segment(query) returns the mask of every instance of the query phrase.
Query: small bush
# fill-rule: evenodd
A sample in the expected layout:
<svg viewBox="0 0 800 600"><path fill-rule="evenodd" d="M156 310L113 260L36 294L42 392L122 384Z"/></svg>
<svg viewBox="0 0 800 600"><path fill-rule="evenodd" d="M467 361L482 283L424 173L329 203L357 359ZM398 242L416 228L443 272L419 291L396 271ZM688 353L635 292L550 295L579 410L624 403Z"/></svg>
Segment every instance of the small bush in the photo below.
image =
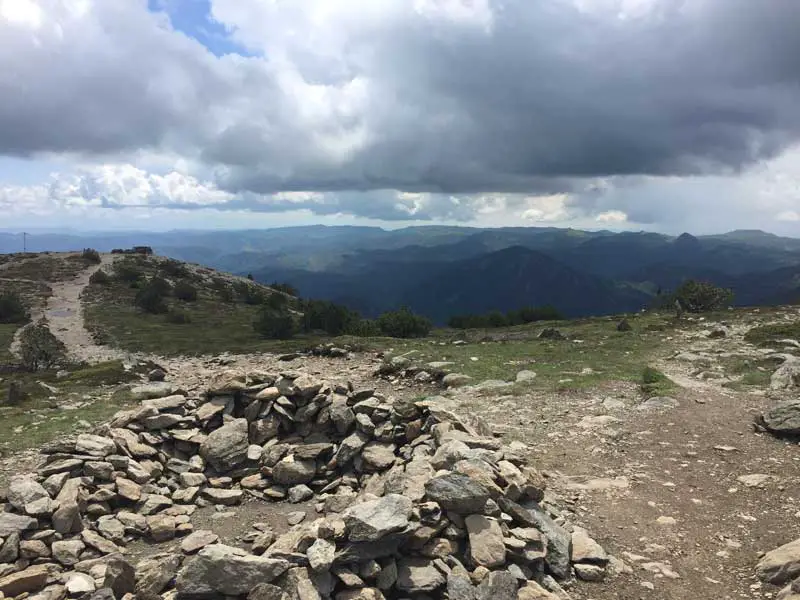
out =
<svg viewBox="0 0 800 600"><path fill-rule="evenodd" d="M360 319L358 314L344 306L328 301L308 300L303 302L301 308L303 312L302 324L305 331L321 330L332 336L338 336L351 331ZM285 298L281 294L274 294Z"/></svg>
<svg viewBox="0 0 800 600"><path fill-rule="evenodd" d="M178 279L189 277L190 273L186 265L179 261L172 259L168 259L159 264L159 271L166 276Z"/></svg>
<svg viewBox="0 0 800 600"><path fill-rule="evenodd" d="M188 324L192 323L190 315L186 312L181 310L174 310L174 309L168 312L165 317L166 321L171 324L183 325L184 324Z"/></svg>
<svg viewBox="0 0 800 600"><path fill-rule="evenodd" d="M268 339L289 339L294 335L295 329L295 324L291 315L285 312L277 311L267 306L265 306L260 309L257 317L253 324L254 330L262 336Z"/></svg>
<svg viewBox="0 0 800 600"><path fill-rule="evenodd" d="M432 327L431 321L424 317L414 314L408 307L403 307L398 310L384 313L378 317L377 322L379 328L382 334L390 337L407 338L425 337L430 331Z"/></svg>
<svg viewBox="0 0 800 600"><path fill-rule="evenodd" d="M688 280L679 287L674 294L674 298L678 300L683 310L692 313L696 313L707 312L722 309L730 305L733 300L733 293L730 289L722 288L706 282L700 282L693 280Z"/></svg>
<svg viewBox="0 0 800 600"><path fill-rule="evenodd" d="M21 333L20 342L20 351L23 367L31 371L37 371L51 368L65 362L66 356L66 348L62 342L54 336L45 323L42 322L26 326Z"/></svg>
<svg viewBox="0 0 800 600"><path fill-rule="evenodd" d="M129 284L137 284L143 279L144 273L140 268L131 262L125 261L121 261L114 264L114 276L118 281Z"/></svg>
<svg viewBox="0 0 800 600"><path fill-rule="evenodd" d="M152 314L164 314L169 310L164 297L166 292L169 288L169 284L160 278L156 277L149 281L147 285L140 289L137 293L134 299L134 304L143 311Z"/></svg>
<svg viewBox="0 0 800 600"><path fill-rule="evenodd" d="M181 281L175 284L173 292L174 296L179 300L186 302L195 302L198 296L198 292L196 288L189 283L184 281Z"/></svg>
<svg viewBox="0 0 800 600"><path fill-rule="evenodd" d="M360 319L349 325L345 333L353 336L362 337L379 337L382 333L377 321L368 319Z"/></svg>
<svg viewBox="0 0 800 600"><path fill-rule="evenodd" d="M13 323L25 323L30 319L29 314L19 294L15 292L5 292L0 295L0 323L8 324Z"/></svg>
<svg viewBox="0 0 800 600"><path fill-rule="evenodd" d="M111 282L111 278L108 273L102 270L95 271L90 277L89 283L95 285L109 285Z"/></svg>
<svg viewBox="0 0 800 600"><path fill-rule="evenodd" d="M648 366L643 369L640 387L643 393L649 397L661 394L673 387L673 382L663 373L657 369Z"/></svg>
<svg viewBox="0 0 800 600"><path fill-rule="evenodd" d="M92 264L99 264L101 261L101 257L98 251L92 248L87 248L82 251L81 257L83 260Z"/></svg>

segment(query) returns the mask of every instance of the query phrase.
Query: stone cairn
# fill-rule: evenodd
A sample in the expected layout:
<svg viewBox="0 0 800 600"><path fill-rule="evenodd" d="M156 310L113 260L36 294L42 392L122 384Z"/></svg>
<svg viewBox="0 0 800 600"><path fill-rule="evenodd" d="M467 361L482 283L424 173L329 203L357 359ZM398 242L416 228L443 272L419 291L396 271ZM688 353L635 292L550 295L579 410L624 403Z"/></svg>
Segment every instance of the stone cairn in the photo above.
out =
<svg viewBox="0 0 800 600"><path fill-rule="evenodd" d="M611 557L580 528L569 526L545 501L542 475L525 463L522 444L503 445L479 419L464 419L437 407L436 399L388 402L373 390L329 385L306 374L255 375L229 370L216 374L202 397L189 397L167 381L133 388L141 406L119 414L93 432L50 444L37 474L12 477L0 507L0 597L58 600L68 597L94 600L246 597L250 600L432 598L457 600L568 599L561 584L575 576L589 580L601 580ZM194 531L190 517L200 507L234 506L244 502L302 502L312 500L320 517L302 521L278 537L263 523L244 538L248 549L223 545L211 530ZM125 557L126 546L139 539L152 543L171 542L172 551L148 557L134 567Z"/></svg>

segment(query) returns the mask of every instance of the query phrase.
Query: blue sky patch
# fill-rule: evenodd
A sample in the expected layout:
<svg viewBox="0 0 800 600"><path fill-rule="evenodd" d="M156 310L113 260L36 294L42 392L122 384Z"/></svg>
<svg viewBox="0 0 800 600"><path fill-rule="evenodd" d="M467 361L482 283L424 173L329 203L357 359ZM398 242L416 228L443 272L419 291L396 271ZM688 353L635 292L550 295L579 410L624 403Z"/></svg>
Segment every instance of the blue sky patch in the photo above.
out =
<svg viewBox="0 0 800 600"><path fill-rule="evenodd" d="M195 39L205 46L216 56L222 56L226 54L237 54L250 57L254 54L233 41L225 27L211 18L210 0L148 0L148 9L153 12L164 12L168 15L175 30Z"/></svg>

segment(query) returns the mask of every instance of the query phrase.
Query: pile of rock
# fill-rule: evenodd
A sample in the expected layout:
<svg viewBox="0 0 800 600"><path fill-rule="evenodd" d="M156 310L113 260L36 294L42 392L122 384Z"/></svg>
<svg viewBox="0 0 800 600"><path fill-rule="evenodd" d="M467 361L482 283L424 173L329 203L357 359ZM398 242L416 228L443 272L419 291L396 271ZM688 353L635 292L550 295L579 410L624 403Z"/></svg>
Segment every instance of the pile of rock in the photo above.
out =
<svg viewBox="0 0 800 600"><path fill-rule="evenodd" d="M558 599L567 596L558 582L577 576L587 580L601 580L611 557L581 529L568 526L544 501L544 482L539 473L524 462L522 444L502 445L479 420L462 418L436 407L436 400L390 402L372 390L327 384L306 374L251 375L228 370L217 374L202 397L190 398L169 383L154 383L133 390L142 402L92 433L49 445L37 475L13 477L0 514L0 598L27 594L37 600L60 600L65 597L120 598L133 592L137 598L247 596L253 600L334 598L344 600L390 598L510 599ZM260 525L247 549L223 545L212 531L194 531L190 518L199 506L234 506L244 501L299 502L314 499L320 518L300 523L279 537ZM157 544L182 536L181 551L151 557L134 567L123 559L126 545L140 537Z"/></svg>

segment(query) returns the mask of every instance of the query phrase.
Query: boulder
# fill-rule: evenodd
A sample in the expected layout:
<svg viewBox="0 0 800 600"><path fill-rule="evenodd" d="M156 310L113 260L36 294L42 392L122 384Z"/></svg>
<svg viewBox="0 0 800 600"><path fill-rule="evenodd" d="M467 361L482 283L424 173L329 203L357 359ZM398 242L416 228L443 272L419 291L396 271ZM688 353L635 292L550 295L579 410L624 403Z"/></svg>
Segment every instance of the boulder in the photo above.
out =
<svg viewBox="0 0 800 600"><path fill-rule="evenodd" d="M8 503L20 512L25 512L26 505L42 499L50 499L50 496L43 486L34 479L26 476L16 476L11 478L7 494Z"/></svg>
<svg viewBox="0 0 800 600"><path fill-rule="evenodd" d="M136 581L134 590L137 598L147 599L161 593L175 577L181 562L181 557L173 554L162 554L153 556L138 563L136 567Z"/></svg>
<svg viewBox="0 0 800 600"><path fill-rule="evenodd" d="M18 572L10 574L0 578L0 594L4 595L9 598L13 598L22 594L36 592L44 588L48 580L49 572L46 565L35 565Z"/></svg>
<svg viewBox="0 0 800 600"><path fill-rule="evenodd" d="M395 494L390 494L376 500L357 504L347 509L343 515L348 535L348 539L353 542L373 542L381 539L391 533L405 530L408 526L412 511L412 501L406 497Z"/></svg>
<svg viewBox="0 0 800 600"><path fill-rule="evenodd" d="M283 485L292 485L305 484L312 481L316 473L316 462L312 460L299 459L291 455L280 460L273 469L273 478L276 483Z"/></svg>
<svg viewBox="0 0 800 600"><path fill-rule="evenodd" d="M246 419L235 419L209 434L201 445L199 450L200 456L208 462L217 472L226 472L238 466L246 460L249 445L248 434L248 423Z"/></svg>
<svg viewBox="0 0 800 600"><path fill-rule="evenodd" d="M758 563L756 567L756 574L761 581L775 585L782 585L795 579L800 575L800 539L797 539L773 550L764 555Z"/></svg>
<svg viewBox="0 0 800 600"><path fill-rule="evenodd" d="M259 584L270 584L289 569L290 563L285 560L260 557L249 554L242 550L220 544L215 544L204 548L196 555L187 561L178 573L176 587L178 593L187 596L207 596L217 593L231 596L246 595Z"/></svg>
<svg viewBox="0 0 800 600"><path fill-rule="evenodd" d="M80 561L80 556L85 548L85 544L80 539L73 539L53 542L51 549L53 558L61 564L65 566L72 566L76 564Z"/></svg>
<svg viewBox="0 0 800 600"><path fill-rule="evenodd" d="M434 565L433 561L421 558L407 557L402 559L398 562L396 587L401 591L411 594L420 594L436 592L446 584L446 579L440 570Z"/></svg>
<svg viewBox="0 0 800 600"><path fill-rule="evenodd" d="M766 430L778 435L793 436L800 436L800 399L792 399L779 403L762 414L760 421Z"/></svg>
<svg viewBox="0 0 800 600"><path fill-rule="evenodd" d="M466 514L481 513L489 497L489 493L486 488L466 475L455 473L449 473L433 478L425 484L426 495L429 499L438 503L443 509L460 514Z"/></svg>
<svg viewBox="0 0 800 600"><path fill-rule="evenodd" d="M13 534L18 534L24 531L36 529L38 524L37 519L31 517L5 512L0 512L0 537L4 538Z"/></svg>
<svg viewBox="0 0 800 600"><path fill-rule="evenodd" d="M216 543L219 539L218 535L209 530L199 530L192 533L182 540L181 545L181 550L187 554L192 554L209 545Z"/></svg>
<svg viewBox="0 0 800 600"><path fill-rule="evenodd" d="M502 530L497 520L473 513L465 519L465 523L469 538L469 556L474 565L489 568L499 567L505 564L506 556L506 550Z"/></svg>

